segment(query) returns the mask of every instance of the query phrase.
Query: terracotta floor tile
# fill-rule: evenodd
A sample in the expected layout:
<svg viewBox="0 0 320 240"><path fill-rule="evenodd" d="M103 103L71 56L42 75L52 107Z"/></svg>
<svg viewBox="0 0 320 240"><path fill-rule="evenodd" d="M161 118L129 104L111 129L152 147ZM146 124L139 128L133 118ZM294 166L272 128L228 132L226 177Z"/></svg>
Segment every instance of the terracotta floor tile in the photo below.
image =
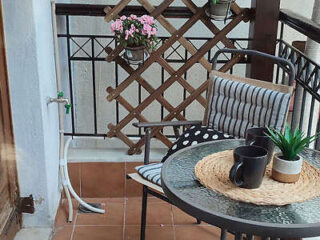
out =
<svg viewBox="0 0 320 240"><path fill-rule="evenodd" d="M71 183L73 188L78 195L81 196L80 187L81 185L80 181L81 175L80 169L81 171L81 163L68 163L68 172L70 180Z"/></svg>
<svg viewBox="0 0 320 240"><path fill-rule="evenodd" d="M193 226L191 225L187 226L175 226L175 228L176 240L193 240L197 239L206 240L215 240L213 239L219 240L220 238L220 229L216 227L212 226L208 226L196 225ZM227 238L228 239L233 239L232 235L228 233Z"/></svg>
<svg viewBox="0 0 320 240"><path fill-rule="evenodd" d="M118 198L114 199L84 199L89 203L101 203L106 212L105 214L83 214L85 213L78 214L76 225L121 225L121 227L124 223L124 202L125 202L124 198Z"/></svg>
<svg viewBox="0 0 320 240"><path fill-rule="evenodd" d="M126 197L141 197L142 195L142 185L131 179L126 179ZM126 174L132 173L136 172L135 167L144 164L141 162L126 162Z"/></svg>
<svg viewBox="0 0 320 240"><path fill-rule="evenodd" d="M174 221L173 219L175 225L192 225L196 224L196 219L193 217L184 212L178 208L174 206L172 206L173 216Z"/></svg>
<svg viewBox="0 0 320 240"><path fill-rule="evenodd" d="M123 238L123 227L121 226L76 226L72 240L122 240Z"/></svg>
<svg viewBox="0 0 320 240"><path fill-rule="evenodd" d="M167 225L172 225L172 216L171 205L165 202L158 199L150 198L148 203L147 212L147 225L158 225L162 224ZM126 225L140 225L141 219L141 198L128 198L126 206Z"/></svg>
<svg viewBox="0 0 320 240"><path fill-rule="evenodd" d="M69 225L73 225L75 222L75 216L77 211L78 205L77 201L74 199L72 199L73 207L73 222L69 223L70 222L67 222L69 214L68 205L67 199L62 199L56 215L55 221L55 225L56 227Z"/></svg>
<svg viewBox="0 0 320 240"><path fill-rule="evenodd" d="M164 227L158 226L147 226L146 231L146 240L173 240L174 238L174 234L173 227L171 226L162 226ZM140 238L140 226L126 226L125 231L125 240L139 240Z"/></svg>
<svg viewBox="0 0 320 240"><path fill-rule="evenodd" d="M52 240L70 240L71 238L72 233L73 229L73 226L62 226L60 227L56 227L54 231L54 233L53 235Z"/></svg>
<svg viewBox="0 0 320 240"><path fill-rule="evenodd" d="M125 191L124 189L125 185L125 163L110 163L101 162L97 163L81 163L81 189L82 197L99 197L103 198L108 197L125 197Z"/></svg>

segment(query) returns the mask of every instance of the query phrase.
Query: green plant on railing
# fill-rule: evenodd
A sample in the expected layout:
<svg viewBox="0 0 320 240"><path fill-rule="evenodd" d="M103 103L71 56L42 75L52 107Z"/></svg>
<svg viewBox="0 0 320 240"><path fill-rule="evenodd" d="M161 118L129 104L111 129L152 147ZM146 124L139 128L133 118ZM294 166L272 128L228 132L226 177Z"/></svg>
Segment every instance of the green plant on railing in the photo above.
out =
<svg viewBox="0 0 320 240"><path fill-rule="evenodd" d="M212 0L213 4L217 4L220 0Z"/></svg>
<svg viewBox="0 0 320 240"><path fill-rule="evenodd" d="M320 135L320 133L317 134L313 136L308 137L304 137L303 133L300 129L296 129L292 135L292 133L289 126L287 124L284 134L277 130L268 128L268 130L269 134L266 134L273 142L276 146L278 146L282 153L282 159L285 160L290 161L294 161L296 160L299 153L305 148L309 146L309 144L316 140Z"/></svg>

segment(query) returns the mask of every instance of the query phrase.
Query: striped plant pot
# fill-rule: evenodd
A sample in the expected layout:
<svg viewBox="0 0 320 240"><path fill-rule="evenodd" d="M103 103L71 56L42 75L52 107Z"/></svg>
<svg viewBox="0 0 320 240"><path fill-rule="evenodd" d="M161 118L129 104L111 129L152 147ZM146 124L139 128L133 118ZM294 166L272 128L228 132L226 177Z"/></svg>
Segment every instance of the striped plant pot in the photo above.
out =
<svg viewBox="0 0 320 240"><path fill-rule="evenodd" d="M299 156L298 155L298 159L294 161L290 161L284 160L281 157L281 153L278 153L274 155L272 170L272 178L276 180L277 181L285 183L293 183L299 180L300 175L302 168L303 163L303 159Z"/></svg>

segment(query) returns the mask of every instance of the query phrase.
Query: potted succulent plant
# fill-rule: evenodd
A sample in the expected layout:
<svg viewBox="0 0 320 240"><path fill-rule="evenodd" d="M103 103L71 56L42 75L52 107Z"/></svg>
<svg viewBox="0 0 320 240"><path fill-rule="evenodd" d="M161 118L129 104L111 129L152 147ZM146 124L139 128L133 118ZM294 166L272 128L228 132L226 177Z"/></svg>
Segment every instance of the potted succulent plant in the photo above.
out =
<svg viewBox="0 0 320 240"><path fill-rule="evenodd" d="M157 38L156 36L157 32L157 28L153 17L146 15L139 17L133 14L128 17L122 16L114 21L111 25L111 29L115 34L118 39L120 44L125 48L125 53L124 57L130 62L140 63L140 62L144 61L149 52L153 51L157 43Z"/></svg>
<svg viewBox="0 0 320 240"><path fill-rule="evenodd" d="M289 127L290 126L286 126L284 134L277 130L272 130L268 128L268 134L267 134L274 143L281 151L281 152L275 154L273 159L272 174L272 178L280 182L289 183L293 183L299 180L300 174L302 169L303 161L302 157L298 155L303 149L309 146L309 144L316 140L319 136L319 134L313 135L315 136L305 137L301 130L297 129L292 133Z"/></svg>
<svg viewBox="0 0 320 240"><path fill-rule="evenodd" d="M209 2L209 7L206 11L208 16L216 20L223 20L227 18L229 13L230 7L232 2L236 1L234 0L208 0Z"/></svg>

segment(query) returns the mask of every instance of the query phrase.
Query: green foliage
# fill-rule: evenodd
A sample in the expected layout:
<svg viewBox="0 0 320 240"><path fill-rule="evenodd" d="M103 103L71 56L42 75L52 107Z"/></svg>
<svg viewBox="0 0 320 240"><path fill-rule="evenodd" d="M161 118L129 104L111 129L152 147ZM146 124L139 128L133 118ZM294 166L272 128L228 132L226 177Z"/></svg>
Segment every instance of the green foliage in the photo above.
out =
<svg viewBox="0 0 320 240"><path fill-rule="evenodd" d="M215 4L219 2L219 0L212 0L213 4Z"/></svg>
<svg viewBox="0 0 320 240"><path fill-rule="evenodd" d="M279 131L275 129L268 129L269 134L266 134L274 143L277 147L278 146L281 151L283 155L283 159L290 161L292 161L296 160L297 155L305 148L309 146L309 144L316 140L320 135L320 133L317 134L313 136L308 137L304 137L303 133L300 129L296 129L292 135L292 133L289 126L287 124L284 134L283 134Z"/></svg>

